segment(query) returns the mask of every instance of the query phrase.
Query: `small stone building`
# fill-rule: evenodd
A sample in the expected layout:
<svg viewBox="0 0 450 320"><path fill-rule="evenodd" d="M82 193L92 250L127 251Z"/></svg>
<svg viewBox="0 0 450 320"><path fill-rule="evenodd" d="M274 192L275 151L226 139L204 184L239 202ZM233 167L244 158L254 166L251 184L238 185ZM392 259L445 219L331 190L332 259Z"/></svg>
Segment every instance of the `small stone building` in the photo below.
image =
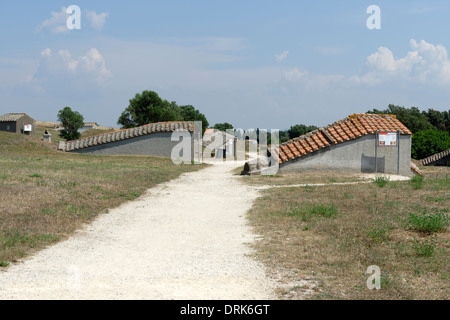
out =
<svg viewBox="0 0 450 320"><path fill-rule="evenodd" d="M9 132L29 135L34 137L35 124L35 120L26 114L24 113L8 113L0 117L0 131L4 131Z"/></svg>
<svg viewBox="0 0 450 320"><path fill-rule="evenodd" d="M393 115L365 114L355 114L342 120L321 128L282 144L276 149L272 149L272 155L279 161L279 172L298 172L310 170L320 170L354 172L397 174L407 176L413 175L411 168L411 131L405 126ZM258 172L251 172L251 168L259 168L251 164L245 166L242 174L258 174Z"/></svg>

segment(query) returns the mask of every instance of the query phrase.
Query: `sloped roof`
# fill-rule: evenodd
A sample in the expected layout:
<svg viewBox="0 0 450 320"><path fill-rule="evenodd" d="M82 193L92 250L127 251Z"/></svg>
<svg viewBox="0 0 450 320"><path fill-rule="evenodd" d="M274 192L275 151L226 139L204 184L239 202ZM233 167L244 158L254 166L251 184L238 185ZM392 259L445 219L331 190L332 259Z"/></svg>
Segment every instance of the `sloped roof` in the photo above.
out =
<svg viewBox="0 0 450 320"><path fill-rule="evenodd" d="M447 150L437 153L421 160L420 161L421 165L425 166L442 159L450 155L450 149L447 149Z"/></svg>
<svg viewBox="0 0 450 320"><path fill-rule="evenodd" d="M411 131L398 120L395 115L365 114L354 114L342 120L299 137L282 144L275 152L278 153L278 158L280 164L296 159L313 152L348 141L353 140L366 135L373 134L377 131L400 131L401 134L408 135L412 135Z"/></svg>
<svg viewBox="0 0 450 320"><path fill-rule="evenodd" d="M17 121L21 118L25 116L29 116L25 113L9 113L2 116L0 116L0 122L6 122Z"/></svg>
<svg viewBox="0 0 450 320"><path fill-rule="evenodd" d="M186 121L182 122L159 122L133 128L120 130L90 137L65 142L61 141L59 147L60 150L67 151L72 151L90 147L109 143L128 139L144 135L161 132L187 131L194 132L194 123L190 121Z"/></svg>

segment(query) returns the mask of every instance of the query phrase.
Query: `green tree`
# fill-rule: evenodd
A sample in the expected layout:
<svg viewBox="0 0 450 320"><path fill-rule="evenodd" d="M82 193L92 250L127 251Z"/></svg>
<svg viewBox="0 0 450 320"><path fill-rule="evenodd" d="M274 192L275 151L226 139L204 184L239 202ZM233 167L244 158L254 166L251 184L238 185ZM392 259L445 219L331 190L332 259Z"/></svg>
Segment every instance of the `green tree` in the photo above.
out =
<svg viewBox="0 0 450 320"><path fill-rule="evenodd" d="M209 123L206 118L204 114L201 113L191 105L187 105L185 106L181 106L179 107L179 111L184 121L200 121L202 122L202 126L203 132L209 127Z"/></svg>
<svg viewBox="0 0 450 320"><path fill-rule="evenodd" d="M230 124L226 122L224 123L219 123L215 124L213 128L218 130L226 132L227 129L232 129L234 128L233 125Z"/></svg>
<svg viewBox="0 0 450 320"><path fill-rule="evenodd" d="M450 111L444 111L442 112L431 109L427 110L429 111L423 111L423 113L428 119L428 120L432 126L439 130L446 131L450 133Z"/></svg>
<svg viewBox="0 0 450 320"><path fill-rule="evenodd" d="M156 92L147 90L140 93L136 94L134 98L129 101L129 106L123 111L118 120L118 124L122 126L122 128L129 128L157 122L176 121L182 121L183 117L181 116L179 108L175 102L169 102L160 98Z"/></svg>
<svg viewBox="0 0 450 320"><path fill-rule="evenodd" d="M430 123L428 118L426 114L422 112L416 107L408 108L397 106L390 104L387 109L383 110L374 109L367 112L374 114L391 114L395 115L398 120L402 123L413 133L423 130L434 128Z"/></svg>
<svg viewBox="0 0 450 320"><path fill-rule="evenodd" d="M66 107L58 112L58 121L62 123L64 129L60 131L59 136L67 140L72 140L79 139L81 135L77 130L84 126L84 117L80 113L76 111L72 111L71 107L66 106Z"/></svg>
<svg viewBox="0 0 450 320"><path fill-rule="evenodd" d="M288 141L289 139L289 135L288 131L279 131L279 137L280 143L283 143Z"/></svg>
<svg viewBox="0 0 450 320"><path fill-rule="evenodd" d="M289 139L293 139L297 137L301 136L307 133L315 130L319 128L313 125L307 126L302 124L298 124L298 125L291 126L287 133L288 133Z"/></svg>
<svg viewBox="0 0 450 320"><path fill-rule="evenodd" d="M448 132L435 129L429 129L420 131L413 134L412 139L411 154L412 158L419 160L427 157L439 152L444 151L450 148L450 135Z"/></svg>

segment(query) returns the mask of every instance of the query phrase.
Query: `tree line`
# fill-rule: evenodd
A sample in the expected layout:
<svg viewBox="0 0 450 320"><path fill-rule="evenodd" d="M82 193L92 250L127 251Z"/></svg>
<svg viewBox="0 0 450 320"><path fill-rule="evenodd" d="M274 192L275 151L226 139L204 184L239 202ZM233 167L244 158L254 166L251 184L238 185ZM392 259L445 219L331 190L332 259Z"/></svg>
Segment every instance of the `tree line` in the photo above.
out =
<svg viewBox="0 0 450 320"><path fill-rule="evenodd" d="M390 114L395 115L397 119L405 125L412 133L412 139L411 154L412 158L419 160L448 149L450 148L450 111L438 111L431 108L426 111L421 111L416 107L407 108L390 104L387 109L381 110L376 109L370 110L366 113L379 114Z"/></svg>
<svg viewBox="0 0 450 320"><path fill-rule="evenodd" d="M413 159L421 159L450 148L450 111L439 111L432 109L422 111L415 107L407 108L390 104L385 110L373 109L366 112L370 114L392 114L412 132L412 141L411 154ZM201 121L203 130L209 127L209 123L205 115L191 105L182 105L160 98L156 92L146 90L141 93L137 93L129 102L128 106L120 115L117 122L123 129L135 127L151 123L173 121ZM74 140L80 137L78 129L84 126L84 118L79 112L71 110L68 106L58 112L58 119L62 124L64 128L60 133L61 137L67 140ZM287 130L279 130L279 139L281 144L319 128L314 125L294 124ZM213 128L223 131L234 129L232 124L225 122L215 124ZM256 129L256 136L259 141L259 129ZM268 134L268 144L272 143Z"/></svg>

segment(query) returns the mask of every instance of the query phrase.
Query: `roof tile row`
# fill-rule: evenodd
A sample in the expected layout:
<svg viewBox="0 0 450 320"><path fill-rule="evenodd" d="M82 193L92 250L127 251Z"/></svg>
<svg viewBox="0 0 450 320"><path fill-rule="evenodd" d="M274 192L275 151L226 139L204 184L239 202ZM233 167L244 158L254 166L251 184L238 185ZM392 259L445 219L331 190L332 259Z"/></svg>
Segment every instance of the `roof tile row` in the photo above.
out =
<svg viewBox="0 0 450 320"><path fill-rule="evenodd" d="M193 122L185 121L187 122L164 122L154 123L138 127L116 131L95 136L60 143L59 149L65 151L72 151L108 143L127 139L144 135L161 132L187 131L194 132L194 126Z"/></svg>
<svg viewBox="0 0 450 320"><path fill-rule="evenodd" d="M279 156L279 163L284 163L301 157L305 155L331 146L358 138L370 134L374 134L378 131L386 131L395 132L399 131L401 134L412 135L411 131L405 126L393 115L365 114L355 114L343 120L334 123L328 126L318 129L307 134L289 141L281 145L277 153Z"/></svg>

